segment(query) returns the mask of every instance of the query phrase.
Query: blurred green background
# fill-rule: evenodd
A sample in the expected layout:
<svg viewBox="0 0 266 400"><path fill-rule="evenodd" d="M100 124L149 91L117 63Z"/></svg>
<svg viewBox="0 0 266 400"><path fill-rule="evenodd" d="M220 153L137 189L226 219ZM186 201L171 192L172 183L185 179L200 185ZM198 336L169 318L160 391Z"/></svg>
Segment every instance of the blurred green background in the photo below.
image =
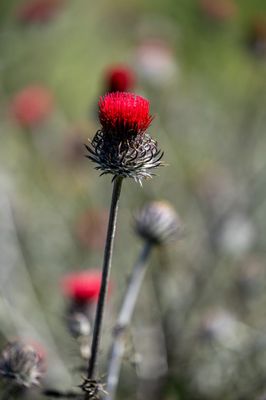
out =
<svg viewBox="0 0 266 400"><path fill-rule="evenodd" d="M136 370L126 358L120 386L120 398L136 399L264 399L266 360L265 274L266 226L265 177L266 69L266 3L262 0L221 0L107 1L67 0L58 2L46 19L23 18L21 9L28 1L2 0L0 4L0 169L0 260L1 296L0 313L2 344L14 337L31 338L42 343L48 354L48 385L66 388L80 384L80 373L73 368L79 364L77 346L66 330L63 319L65 302L60 285L61 276L70 271L102 267L102 244L85 238L103 234L92 224L82 228L83 214L99 215L108 209L111 192L111 177L99 177L91 162L85 158L82 144L92 137L99 127L96 114L98 97L106 92L105 71L112 65L126 65L134 71L136 78L135 92L149 98L155 119L150 130L165 153L164 159L168 166L159 170L156 177L144 183L142 188L130 180L124 181L112 273L114 288L105 325L101 369L105 374L107 351L127 276L141 246L132 229L132 217L135 211L147 201L164 199L173 203L185 226L184 238L175 246L155 251L136 313L128 346L142 355L144 362ZM14 115L14 100L20 91L34 84L46 88L53 98L52 110L40 124L25 128Z"/></svg>

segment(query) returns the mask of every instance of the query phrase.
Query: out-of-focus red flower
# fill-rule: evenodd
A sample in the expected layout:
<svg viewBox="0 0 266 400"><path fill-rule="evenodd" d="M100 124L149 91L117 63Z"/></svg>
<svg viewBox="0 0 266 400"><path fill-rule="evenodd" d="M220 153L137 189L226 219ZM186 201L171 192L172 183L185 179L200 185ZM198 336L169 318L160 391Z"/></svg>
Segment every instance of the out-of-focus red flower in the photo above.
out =
<svg viewBox="0 0 266 400"><path fill-rule="evenodd" d="M11 111L13 116L18 123L23 127L32 127L37 125L46 119L51 112L53 108L53 96L50 90L44 87L40 86L30 86L25 88L16 94L11 104Z"/></svg>
<svg viewBox="0 0 266 400"><path fill-rule="evenodd" d="M221 21L225 21L230 19L235 16L235 15L237 11L237 7L234 1L232 0L200 0L199 3L201 11L208 17L214 20Z"/></svg>
<svg viewBox="0 0 266 400"><path fill-rule="evenodd" d="M101 277L102 275L100 271L94 270L89 270L80 272L72 273L67 275L63 278L62 283L63 290L66 296L75 301L80 302L96 302L99 296L101 284Z"/></svg>
<svg viewBox="0 0 266 400"><path fill-rule="evenodd" d="M100 98L99 105L99 118L103 131L107 133L120 134L127 136L134 136L142 134L147 130L151 123L153 118L150 114L150 105L148 100L140 96L131 93L121 92L114 93L110 93Z"/></svg>
<svg viewBox="0 0 266 400"><path fill-rule="evenodd" d="M17 19L24 23L44 23L48 21L54 17L57 13L63 2L63 0L30 0L21 5L17 10Z"/></svg>
<svg viewBox="0 0 266 400"><path fill-rule="evenodd" d="M90 209L81 214L77 221L75 229L77 237L84 246L97 250L102 249L104 246L106 236L108 220L108 212L105 210L100 210Z"/></svg>
<svg viewBox="0 0 266 400"><path fill-rule="evenodd" d="M118 91L121 92L125 92L129 91L134 88L135 81L135 77L134 73L130 68L126 66L119 65L117 66L113 66L108 69L105 74L105 85L107 92L114 92Z"/></svg>

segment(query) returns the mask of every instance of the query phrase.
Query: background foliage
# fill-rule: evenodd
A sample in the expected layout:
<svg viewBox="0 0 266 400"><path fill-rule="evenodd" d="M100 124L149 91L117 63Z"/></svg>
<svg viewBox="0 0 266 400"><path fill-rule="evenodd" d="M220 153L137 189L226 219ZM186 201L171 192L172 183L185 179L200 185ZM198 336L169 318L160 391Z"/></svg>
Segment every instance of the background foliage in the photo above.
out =
<svg viewBox="0 0 266 400"><path fill-rule="evenodd" d="M72 371L79 363L77 347L66 331L63 318L65 302L60 286L60 278L69 271L100 267L102 260L102 246L84 245L77 234L77 224L86 210L104 212L110 197L110 176L99 179L90 162L81 156L82 143L93 136L97 129L96 106L98 97L105 92L104 72L109 65L125 63L138 71L135 91L150 99L152 111L156 116L151 131L165 152L165 160L170 166L159 171L159 176L139 187L127 180L122 198L112 275L114 288L105 325L105 348L102 353L103 370L106 359L106 351L126 278L140 246L132 230L132 213L147 200L164 198L174 204L186 227L184 237L177 245L154 254L129 337L129 355L125 361L120 393L128 398L197 399L250 399L262 395L265 388L266 361L265 288L266 205L265 200L265 120L266 77L265 62L266 32L259 37L262 51L254 50L253 31L257 21L266 13L265 1L240 0L235 3L236 11L228 18L221 20L206 14L199 2L191 0L140 1L100 0L93 2L85 0L65 1L54 17L44 23L20 23L17 10L23 1L3 0L0 5L0 129L1 135L0 158L0 312L2 344L9 338L20 336L41 342L48 354L47 383L64 387L80 384L80 373ZM22 128L12 115L11 106L14 97L21 89L33 84L45 86L54 94L53 111L43 123L32 130ZM160 39L168 49L174 73L170 75L162 66L161 79L149 79L141 73L138 63L138 48L147 38ZM133 348L144 357L136 371L131 365ZM96 234L93 227L89 236Z"/></svg>

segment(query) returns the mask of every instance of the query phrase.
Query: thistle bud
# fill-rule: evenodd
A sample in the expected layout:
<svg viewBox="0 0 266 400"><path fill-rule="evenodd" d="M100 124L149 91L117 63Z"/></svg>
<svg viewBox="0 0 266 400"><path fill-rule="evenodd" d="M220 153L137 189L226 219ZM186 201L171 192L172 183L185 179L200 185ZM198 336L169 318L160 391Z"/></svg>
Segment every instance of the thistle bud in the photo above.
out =
<svg viewBox="0 0 266 400"><path fill-rule="evenodd" d="M100 98L99 105L99 119L101 124L101 128L94 137L90 145L86 147L89 153L87 157L97 164L96 169L102 171L102 174L112 174L124 178L129 177L140 183L143 178L148 178L152 176L151 170L161 165L161 159L163 154L157 147L157 143L146 132L150 125L153 118L150 114L149 107L149 101L140 96L134 94L122 92L110 93Z"/></svg>
<svg viewBox="0 0 266 400"><path fill-rule="evenodd" d="M171 205L166 202L151 202L146 205L139 211L135 217L135 232L145 240L157 245L163 244L169 241L177 239L180 234L182 229L182 225L179 217Z"/></svg>
<svg viewBox="0 0 266 400"><path fill-rule="evenodd" d="M42 376L44 372L44 360L42 356L30 345L16 341L8 344L3 350L0 359L0 375L7 379L13 380L17 385L28 388L34 385L39 385L39 381Z"/></svg>
<svg viewBox="0 0 266 400"><path fill-rule="evenodd" d="M67 321L69 331L74 338L87 337L90 335L91 329L91 325L89 319L86 315L82 313L75 312L68 316Z"/></svg>

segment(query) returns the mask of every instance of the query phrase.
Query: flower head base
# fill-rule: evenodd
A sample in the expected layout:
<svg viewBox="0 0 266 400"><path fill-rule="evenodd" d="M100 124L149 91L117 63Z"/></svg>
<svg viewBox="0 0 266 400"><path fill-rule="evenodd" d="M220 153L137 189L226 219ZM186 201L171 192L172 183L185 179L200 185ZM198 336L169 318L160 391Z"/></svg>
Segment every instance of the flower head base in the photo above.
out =
<svg viewBox="0 0 266 400"><path fill-rule="evenodd" d="M121 92L110 93L100 99L99 104L99 120L103 128L97 132L90 145L86 147L90 154L88 157L99 165L95 168L103 171L102 174L106 174L110 173L115 176L126 177L130 177L140 182L144 178L151 177L150 170L161 165L161 159L163 154L157 148L157 144L146 132L150 125L153 118L150 113L148 100L134 94Z"/></svg>
<svg viewBox="0 0 266 400"><path fill-rule="evenodd" d="M182 230L182 225L179 217L171 205L166 202L151 202L144 206L137 214L135 218L135 228L136 232L141 238L154 244L155 245L160 245L176 239L179 237Z"/></svg>
<svg viewBox="0 0 266 400"><path fill-rule="evenodd" d="M133 88L135 82L135 78L134 74L132 70L126 66L121 66L117 65L119 66L114 66L110 68L106 71L105 78L106 83L105 81L106 88L108 92L126 92Z"/></svg>
<svg viewBox="0 0 266 400"><path fill-rule="evenodd" d="M0 375L8 379L14 380L17 385L28 388L34 385L39 385L39 381L44 372L44 361L42 356L30 345L15 341L7 345L2 352L0 360Z"/></svg>
<svg viewBox="0 0 266 400"><path fill-rule="evenodd" d="M101 272L94 270L85 271L74 273L69 274L64 277L62 282L63 290L66 296L72 300L78 303L93 303L97 301L99 296L101 284Z"/></svg>

